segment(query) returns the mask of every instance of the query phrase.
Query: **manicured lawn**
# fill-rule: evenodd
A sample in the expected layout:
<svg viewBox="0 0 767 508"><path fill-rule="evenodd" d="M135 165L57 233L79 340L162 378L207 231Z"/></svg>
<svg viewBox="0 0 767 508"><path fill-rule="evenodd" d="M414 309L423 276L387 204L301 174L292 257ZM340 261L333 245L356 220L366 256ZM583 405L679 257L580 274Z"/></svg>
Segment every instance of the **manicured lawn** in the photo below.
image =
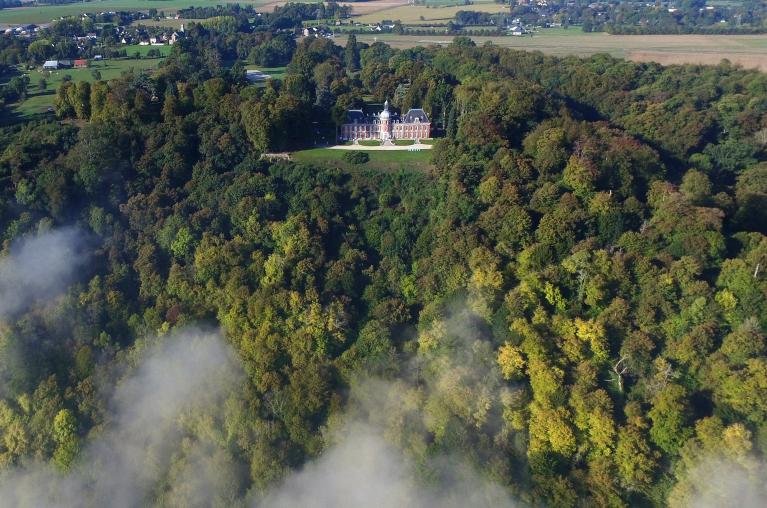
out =
<svg viewBox="0 0 767 508"><path fill-rule="evenodd" d="M366 163L358 165L351 164L342 159L347 150L336 150L324 148L319 148L299 151L291 154L291 159L297 162L323 164L346 170L363 169L377 169L385 171L424 171L430 169L431 149L418 152L400 151L372 151L366 152L371 159Z"/></svg>

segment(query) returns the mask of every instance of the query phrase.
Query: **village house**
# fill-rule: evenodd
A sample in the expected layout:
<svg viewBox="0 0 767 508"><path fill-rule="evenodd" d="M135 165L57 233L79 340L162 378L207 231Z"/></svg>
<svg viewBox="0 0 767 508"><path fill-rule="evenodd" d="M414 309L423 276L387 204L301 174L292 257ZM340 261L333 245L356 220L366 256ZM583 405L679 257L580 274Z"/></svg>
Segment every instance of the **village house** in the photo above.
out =
<svg viewBox="0 0 767 508"><path fill-rule="evenodd" d="M532 32L522 25L513 25L508 28L508 32L513 36L523 36Z"/></svg>
<svg viewBox="0 0 767 508"><path fill-rule="evenodd" d="M419 140L430 138L430 121L423 109L411 109L405 114L400 117L389 110L388 99L384 104L384 110L377 114L367 115L360 109L347 111L347 122L341 126L340 139L344 141L351 140L379 140L386 144L396 139L413 140Z"/></svg>
<svg viewBox="0 0 767 508"><path fill-rule="evenodd" d="M303 33L304 37L314 36L320 38L327 38L329 39L334 37L334 34L325 27L317 26L304 28Z"/></svg>

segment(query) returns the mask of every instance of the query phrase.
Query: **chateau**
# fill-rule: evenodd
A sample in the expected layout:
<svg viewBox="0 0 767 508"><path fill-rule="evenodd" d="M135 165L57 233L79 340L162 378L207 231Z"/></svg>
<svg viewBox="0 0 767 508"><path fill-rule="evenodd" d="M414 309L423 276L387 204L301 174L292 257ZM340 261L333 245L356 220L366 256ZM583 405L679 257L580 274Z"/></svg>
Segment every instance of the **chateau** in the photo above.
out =
<svg viewBox="0 0 767 508"><path fill-rule="evenodd" d="M389 111L388 99L384 104L384 109L379 114L365 115L362 110L349 110L347 114L347 123L342 124L340 136L341 141L354 140L379 140L386 144L396 139L417 140L430 138L430 122L423 109L411 109L405 114L400 117L395 113Z"/></svg>

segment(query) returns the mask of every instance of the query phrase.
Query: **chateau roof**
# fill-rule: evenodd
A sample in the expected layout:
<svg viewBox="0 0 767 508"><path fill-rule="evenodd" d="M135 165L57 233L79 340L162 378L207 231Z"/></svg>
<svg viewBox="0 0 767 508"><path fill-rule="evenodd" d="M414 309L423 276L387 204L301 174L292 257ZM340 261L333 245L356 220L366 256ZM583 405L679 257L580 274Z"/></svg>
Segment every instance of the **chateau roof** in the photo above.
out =
<svg viewBox="0 0 767 508"><path fill-rule="evenodd" d="M423 109L417 108L419 109L411 109L403 116L401 121L404 123L413 123L417 120L421 123L425 123L429 122L428 117Z"/></svg>
<svg viewBox="0 0 767 508"><path fill-rule="evenodd" d="M348 110L347 115L347 123L366 123L367 121L366 116L361 109L355 109L353 110Z"/></svg>
<svg viewBox="0 0 767 508"><path fill-rule="evenodd" d="M346 123L370 124L384 118L390 118L392 122L411 123L415 123L417 119L418 123L428 123L429 119L424 110L420 108L412 108L406 114L399 116L396 111L390 111L386 103L382 112L376 113L361 109L352 109L347 111L346 118Z"/></svg>

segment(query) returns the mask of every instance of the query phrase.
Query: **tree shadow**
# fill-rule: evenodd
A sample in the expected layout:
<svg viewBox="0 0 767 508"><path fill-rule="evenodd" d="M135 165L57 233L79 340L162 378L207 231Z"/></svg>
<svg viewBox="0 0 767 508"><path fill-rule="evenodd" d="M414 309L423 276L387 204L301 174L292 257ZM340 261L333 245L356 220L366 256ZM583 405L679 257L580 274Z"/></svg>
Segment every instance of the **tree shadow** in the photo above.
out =
<svg viewBox="0 0 767 508"><path fill-rule="evenodd" d="M4 72L0 73L0 85L7 84L12 78L21 76L24 74L15 66L8 66Z"/></svg>

